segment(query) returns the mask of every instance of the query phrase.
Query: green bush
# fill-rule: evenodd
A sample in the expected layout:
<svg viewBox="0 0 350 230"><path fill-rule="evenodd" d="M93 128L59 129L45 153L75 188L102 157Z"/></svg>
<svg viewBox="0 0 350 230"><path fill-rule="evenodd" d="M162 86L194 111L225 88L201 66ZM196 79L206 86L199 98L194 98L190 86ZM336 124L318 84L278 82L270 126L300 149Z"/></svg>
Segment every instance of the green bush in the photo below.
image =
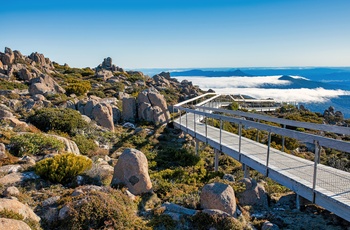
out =
<svg viewBox="0 0 350 230"><path fill-rule="evenodd" d="M63 150L65 146L63 142L60 141L53 137L47 136L43 134L39 133L29 133L27 134L19 135L15 136L10 139L12 147L11 150L12 153L17 156L23 156L24 154L35 155L41 155L49 153L53 151L59 151Z"/></svg>
<svg viewBox="0 0 350 230"><path fill-rule="evenodd" d="M22 90L24 89L28 89L28 86L24 84L15 82L12 82L0 79L0 90L11 90L18 89Z"/></svg>
<svg viewBox="0 0 350 230"><path fill-rule="evenodd" d="M95 191L88 192L81 196L73 197L71 201L65 203L63 204L71 207L68 217L61 221L54 222L46 229L56 229L61 230L70 229L74 230L87 229L149 229L141 218L137 216L137 209L136 204L121 191L111 189L105 192Z"/></svg>
<svg viewBox="0 0 350 230"><path fill-rule="evenodd" d="M37 163L35 167L35 172L42 177L54 182L62 183L66 183L73 179L74 177L91 168L92 166L92 161L88 158L83 156L75 155L71 153L56 155L55 157L42 160Z"/></svg>
<svg viewBox="0 0 350 230"><path fill-rule="evenodd" d="M71 139L77 144L77 145L79 149L81 154L86 155L87 155L91 152L95 151L96 150L98 146L97 145L94 141L93 139L86 138L85 136L81 135L77 135Z"/></svg>
<svg viewBox="0 0 350 230"><path fill-rule="evenodd" d="M78 96L83 95L88 92L91 88L91 85L89 81L79 80L81 81L76 80L67 84L69 85L65 87L67 95L68 94L76 94Z"/></svg>
<svg viewBox="0 0 350 230"><path fill-rule="evenodd" d="M44 109L37 110L34 115L30 116L28 120L31 123L41 130L46 132L50 130L57 130L73 135L76 133L77 129L79 129L87 127L88 123L84 120L79 112L72 109L56 108L42 108Z"/></svg>
<svg viewBox="0 0 350 230"><path fill-rule="evenodd" d="M245 229L243 225L236 219L232 217L225 217L222 215L210 215L205 213L199 212L197 214L192 217L192 218L194 229L212 229L232 230L236 230Z"/></svg>

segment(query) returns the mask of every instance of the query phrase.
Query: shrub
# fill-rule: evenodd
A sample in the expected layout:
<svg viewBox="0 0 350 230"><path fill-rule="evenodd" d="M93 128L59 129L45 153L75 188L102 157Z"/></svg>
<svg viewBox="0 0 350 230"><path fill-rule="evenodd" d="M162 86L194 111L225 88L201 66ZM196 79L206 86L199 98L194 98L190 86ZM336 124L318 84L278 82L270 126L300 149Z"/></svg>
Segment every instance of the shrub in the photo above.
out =
<svg viewBox="0 0 350 230"><path fill-rule="evenodd" d="M62 132L65 132L71 135L74 135L78 129L87 127L88 123L84 120L79 112L72 109L54 108L42 108L44 109L37 110L34 115L30 116L28 120L34 125L41 130L45 132L51 130L58 130Z"/></svg>
<svg viewBox="0 0 350 230"><path fill-rule="evenodd" d="M22 90L24 89L28 89L28 86L24 84L20 83L7 81L2 79L0 79L0 90L11 90L18 89Z"/></svg>
<svg viewBox="0 0 350 230"><path fill-rule="evenodd" d="M73 80L75 81L71 81L65 89L66 89L66 93L69 95L70 94L76 94L78 96L83 95L88 92L91 88L91 85L89 81L77 80Z"/></svg>
<svg viewBox="0 0 350 230"><path fill-rule="evenodd" d="M24 154L35 155L47 154L53 151L59 151L63 150L65 146L63 142L60 141L53 137L47 136L43 134L39 133L26 133L28 134L19 135L15 136L10 139L10 142L12 146L11 150L14 155L19 156L23 156Z"/></svg>
<svg viewBox="0 0 350 230"><path fill-rule="evenodd" d="M71 201L64 204L71 207L68 217L61 221L54 222L54 226L48 226L48 229L126 229L148 229L142 219L136 215L136 204L131 201L121 190L110 190L106 192L96 191L91 191L86 193L82 196L73 197Z"/></svg>
<svg viewBox="0 0 350 230"><path fill-rule="evenodd" d="M77 145L79 149L81 154L86 155L87 155L91 152L95 151L96 150L98 146L97 145L94 141L94 140L86 138L85 136L81 135L77 135L71 139L73 139L73 140Z"/></svg>
<svg viewBox="0 0 350 230"><path fill-rule="evenodd" d="M56 155L55 157L42 160L37 163L35 168L35 172L42 177L54 182L62 183L66 183L73 179L74 177L91 168L93 162L88 158L83 156L75 155L71 153Z"/></svg>
<svg viewBox="0 0 350 230"><path fill-rule="evenodd" d="M236 230L244 229L244 226L236 219L232 217L225 217L222 215L210 215L205 213L199 212L197 214L192 217L193 224L195 229L209 229L213 228L214 229L231 230L238 229Z"/></svg>

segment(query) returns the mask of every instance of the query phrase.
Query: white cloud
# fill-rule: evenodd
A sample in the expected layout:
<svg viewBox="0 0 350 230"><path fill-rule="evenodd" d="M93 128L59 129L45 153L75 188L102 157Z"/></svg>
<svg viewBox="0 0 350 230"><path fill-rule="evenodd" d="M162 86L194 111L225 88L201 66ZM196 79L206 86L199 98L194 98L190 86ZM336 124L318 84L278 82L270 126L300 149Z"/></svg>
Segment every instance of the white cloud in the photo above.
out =
<svg viewBox="0 0 350 230"><path fill-rule="evenodd" d="M288 84L288 81L281 81L277 79L281 76L270 76L266 77L217 77L219 78L211 77L186 77L177 78L180 80L187 79L193 82L194 85L198 85L203 90L213 89L216 93L235 94L243 94L262 99L267 98L273 98L278 101L288 101L321 103L327 101L332 98L335 98L342 95L350 95L350 91L342 90L338 89L330 90L322 88L306 89L308 88L294 89L273 89L257 88L264 83L281 84Z"/></svg>
<svg viewBox="0 0 350 230"><path fill-rule="evenodd" d="M246 88L253 87L258 87L263 85L267 83L277 85L286 85L290 84L290 81L284 80L277 80L282 76L268 76L246 77L209 77L199 76L197 77L176 77L180 82L185 79L193 82L194 85L199 85L201 89L202 88L224 88L228 87L231 88L248 87Z"/></svg>

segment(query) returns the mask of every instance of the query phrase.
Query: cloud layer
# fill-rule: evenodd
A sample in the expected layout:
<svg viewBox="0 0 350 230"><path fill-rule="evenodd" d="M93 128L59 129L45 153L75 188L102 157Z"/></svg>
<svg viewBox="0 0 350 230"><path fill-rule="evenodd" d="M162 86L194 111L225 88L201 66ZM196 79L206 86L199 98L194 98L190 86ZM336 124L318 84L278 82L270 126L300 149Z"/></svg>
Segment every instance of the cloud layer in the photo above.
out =
<svg viewBox="0 0 350 230"><path fill-rule="evenodd" d="M308 88L292 89L274 89L256 88L262 86L266 83L278 85L285 84L289 84L289 81L282 81L277 79L281 76L269 76L267 77L217 77L219 78L211 77L177 77L179 81L186 79L193 82L194 85L198 85L203 90L213 89L216 93L237 94L242 94L251 96L257 98L273 98L278 101L287 101L321 103L326 102L330 99L343 95L350 95L350 91L347 91L338 89L330 90L322 88L306 89Z"/></svg>

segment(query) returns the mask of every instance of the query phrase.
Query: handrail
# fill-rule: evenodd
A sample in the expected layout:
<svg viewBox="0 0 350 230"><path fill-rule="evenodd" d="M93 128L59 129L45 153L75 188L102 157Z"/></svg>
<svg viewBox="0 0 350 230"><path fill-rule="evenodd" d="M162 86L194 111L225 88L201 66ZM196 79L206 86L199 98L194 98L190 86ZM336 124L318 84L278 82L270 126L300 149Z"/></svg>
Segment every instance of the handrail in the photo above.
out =
<svg viewBox="0 0 350 230"><path fill-rule="evenodd" d="M175 105L174 106L174 107L179 106L181 106L188 103L196 100L209 95L215 95L218 93L206 93L201 95L200 95L196 97L190 99L179 103Z"/></svg>
<svg viewBox="0 0 350 230"><path fill-rule="evenodd" d="M281 118L277 118L263 115L250 113L239 111L220 109L209 107L199 106L195 106L196 109L211 110L217 112L219 112L245 117L262 120L268 121L290 126L304 128L315 130L318 130L327 132L331 132L335 133L340 134L350 135L350 129L349 127L345 127L332 125L323 124L319 124L304 122L289 120Z"/></svg>
<svg viewBox="0 0 350 230"><path fill-rule="evenodd" d="M313 143L317 140L321 146L327 147L345 152L350 153L350 142L346 142L325 137L319 136L312 134L286 129L252 121L246 120L239 118L230 117L222 115L215 114L209 113L187 108L175 106L180 110L216 119L220 120L224 120L230 122L238 124L240 123L247 126L257 128L257 129L275 133L280 135L290 137L302 141ZM211 110L217 110L210 107L198 107L198 109Z"/></svg>

